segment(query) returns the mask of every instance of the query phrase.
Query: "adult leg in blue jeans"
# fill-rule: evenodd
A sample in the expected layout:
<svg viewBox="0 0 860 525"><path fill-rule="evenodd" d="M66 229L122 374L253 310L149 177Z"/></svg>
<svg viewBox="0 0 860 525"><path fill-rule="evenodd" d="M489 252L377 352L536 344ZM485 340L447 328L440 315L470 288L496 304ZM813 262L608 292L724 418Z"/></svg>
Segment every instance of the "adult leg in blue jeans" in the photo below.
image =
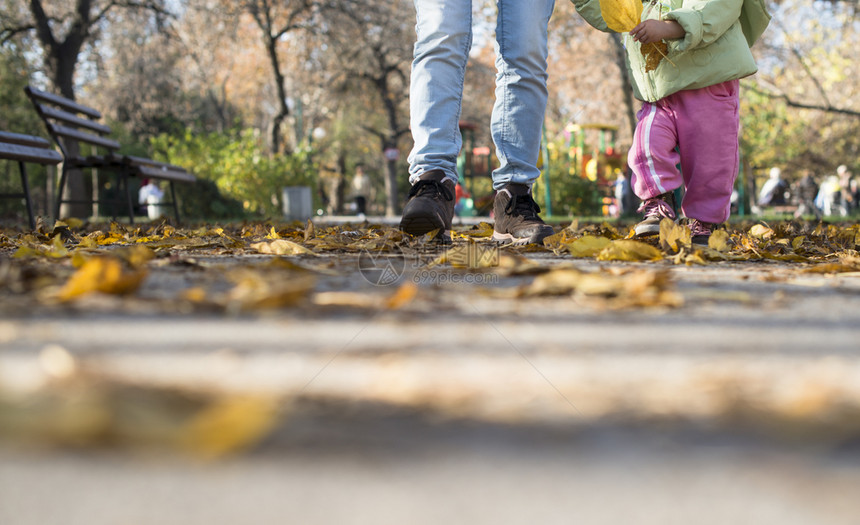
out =
<svg viewBox="0 0 860 525"><path fill-rule="evenodd" d="M459 130L464 76L472 39L471 2L466 0L415 0L417 41L415 45L410 92L411 127L415 145L409 156L411 192L403 214L401 229L416 236L436 230L446 233L450 230L454 205L454 187L457 181L456 160L462 144ZM540 210L531 195L531 186L540 173L536 166L547 97L546 81L547 25L554 6L554 0L499 0L496 29L496 99L492 115L491 132L501 166L493 172L493 185L497 192L494 204L495 222L494 238L500 241L522 243L539 242L553 231L539 217Z"/></svg>

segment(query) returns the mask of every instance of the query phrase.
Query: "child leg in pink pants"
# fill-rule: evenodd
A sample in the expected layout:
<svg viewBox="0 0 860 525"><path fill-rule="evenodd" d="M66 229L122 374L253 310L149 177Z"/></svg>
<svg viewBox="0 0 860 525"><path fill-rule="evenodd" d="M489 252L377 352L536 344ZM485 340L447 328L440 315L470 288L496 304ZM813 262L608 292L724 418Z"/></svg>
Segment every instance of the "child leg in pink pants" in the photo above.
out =
<svg viewBox="0 0 860 525"><path fill-rule="evenodd" d="M709 223L722 223L729 217L731 195L738 170L739 152L738 146L739 124L739 80L731 80L703 88L677 92L654 103L645 102L638 114L638 122L628 160L633 173L632 184L635 194L643 201L674 190L683 185L685 189L681 210L686 217Z"/></svg>

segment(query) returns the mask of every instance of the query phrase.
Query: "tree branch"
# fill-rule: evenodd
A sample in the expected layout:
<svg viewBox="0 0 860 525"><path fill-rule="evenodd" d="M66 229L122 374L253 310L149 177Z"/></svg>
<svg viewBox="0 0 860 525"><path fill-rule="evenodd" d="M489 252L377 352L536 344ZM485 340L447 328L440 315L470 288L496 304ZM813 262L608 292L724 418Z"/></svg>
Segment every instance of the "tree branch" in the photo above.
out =
<svg viewBox="0 0 860 525"><path fill-rule="evenodd" d="M780 99L784 101L787 106L799 109L824 111L822 112L846 115L856 117L860 117L860 111L843 108L836 108L829 105L822 105L810 104L794 101L785 93L779 94L763 90L754 85L747 85L746 88L760 95L773 99Z"/></svg>
<svg viewBox="0 0 860 525"><path fill-rule="evenodd" d="M0 45L7 43L20 34L29 32L37 27L33 24L24 25L15 27L6 27L0 28Z"/></svg>
<svg viewBox="0 0 860 525"><path fill-rule="evenodd" d="M783 24L780 20L776 19L775 22L783 30L783 36L789 45L789 49L798 61L804 70L806 74L813 83L824 101L827 107L832 107L826 91L811 70L803 56L797 47L791 43L789 33L785 28Z"/></svg>

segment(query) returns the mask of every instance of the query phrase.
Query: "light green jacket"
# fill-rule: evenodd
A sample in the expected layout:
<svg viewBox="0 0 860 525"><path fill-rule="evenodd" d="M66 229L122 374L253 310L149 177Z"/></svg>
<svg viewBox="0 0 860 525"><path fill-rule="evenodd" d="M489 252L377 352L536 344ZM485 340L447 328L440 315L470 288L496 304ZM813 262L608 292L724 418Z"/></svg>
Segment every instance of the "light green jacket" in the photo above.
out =
<svg viewBox="0 0 860 525"><path fill-rule="evenodd" d="M653 102L682 90L701 88L754 74L757 70L750 48L768 25L770 18L763 0L656 0L652 3L645 0L642 20L653 19L676 20L686 32L683 39L667 41L668 51L655 70L646 73L644 58L640 51L640 44L627 34L622 36L627 52L627 65L633 85L634 94L638 99ZM594 27L602 31L610 32L601 15L599 0L572 0L579 14Z"/></svg>

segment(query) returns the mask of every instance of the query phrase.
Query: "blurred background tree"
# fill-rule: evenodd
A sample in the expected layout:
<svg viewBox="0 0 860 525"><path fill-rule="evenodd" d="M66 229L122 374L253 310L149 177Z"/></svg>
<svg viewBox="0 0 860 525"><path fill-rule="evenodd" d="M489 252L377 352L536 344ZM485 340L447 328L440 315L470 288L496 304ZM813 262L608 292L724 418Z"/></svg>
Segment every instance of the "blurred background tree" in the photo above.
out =
<svg viewBox="0 0 860 525"><path fill-rule="evenodd" d="M414 36L414 10L409 0L293 0L285 2L266 0L148 0L131 3L108 0L0 0L0 122L5 130L46 135L20 90L27 82L101 109L130 152L156 156L185 165L211 183L209 190L224 193L226 205L190 214L226 216L238 212L255 216L280 215L280 187L304 183L315 189L316 205L332 213L344 213L354 166L363 163L378 187L370 202L370 212L397 215L408 191L406 156L412 144L408 131L408 82ZM770 4L775 20L754 49L760 73L742 81L742 153L752 168L782 167L790 182L805 168L822 177L844 163L860 172L860 98L857 93L860 24L856 2L784 0ZM570 124L598 123L619 126L618 150L629 148L635 109L619 52L620 38L590 29L578 16L569 2L558 2L551 24L549 98L546 127L550 141L558 140ZM467 74L462 119L474 124L476 147L493 147L488 132L495 74L493 44L495 3L488 0L473 4L476 33ZM589 215L593 212L590 186L572 175L563 158L548 163L555 215ZM39 192L48 181L37 172ZM474 186L489 194L488 180Z"/></svg>

